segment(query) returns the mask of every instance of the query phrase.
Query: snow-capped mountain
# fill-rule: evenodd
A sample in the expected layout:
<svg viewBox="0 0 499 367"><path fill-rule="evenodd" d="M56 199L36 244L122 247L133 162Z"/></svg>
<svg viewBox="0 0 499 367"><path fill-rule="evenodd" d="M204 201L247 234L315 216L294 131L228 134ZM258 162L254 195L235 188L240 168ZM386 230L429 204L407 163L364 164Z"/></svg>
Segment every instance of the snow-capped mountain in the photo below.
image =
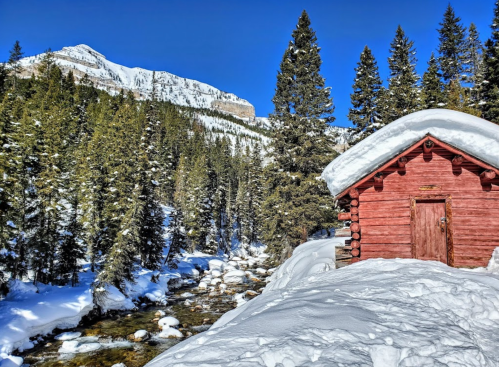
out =
<svg viewBox="0 0 499 367"><path fill-rule="evenodd" d="M156 71L156 97L162 100L169 101L177 105L216 110L233 116L240 120L240 125L227 118L206 116L202 111L196 113L198 121L217 134L228 136L234 142L237 135L243 146L247 144L252 145L257 141L265 147L270 141L269 137L261 133L262 130L270 130L272 125L267 117L255 117L255 109L251 103L231 93L224 92L212 86L198 81L177 76L164 71ZM121 90L133 92L136 98L142 100L152 96L153 71L137 67L131 68L117 64L106 59L104 55L83 44L71 47L65 47L61 50L52 52L57 64L65 74L71 70L75 77L77 83L86 74L96 87L106 91L113 95L118 94ZM24 58L20 61L23 68L22 76L28 78L37 73L37 67L43 58L45 53L34 56ZM329 132L338 134L336 149L340 152L346 151L350 136L347 129L339 127L330 127Z"/></svg>
<svg viewBox="0 0 499 367"><path fill-rule="evenodd" d="M120 65L107 60L105 56L86 45L82 44L72 47L65 47L61 50L53 52L58 65L65 74L71 69L77 81L87 74L97 88L105 90L112 94L117 94L122 89L126 91L132 91L137 99L145 99L151 96L152 91L153 71L137 67L131 68ZM238 117L253 120L255 116L255 111L253 105L247 101L231 93L227 93L209 85L198 81L180 77L164 71L158 71L154 74L156 78L157 98L183 106L189 106L199 108L208 108L221 111ZM45 54L22 58L21 63L24 68L24 76L29 77L32 73L36 73L36 67Z"/></svg>

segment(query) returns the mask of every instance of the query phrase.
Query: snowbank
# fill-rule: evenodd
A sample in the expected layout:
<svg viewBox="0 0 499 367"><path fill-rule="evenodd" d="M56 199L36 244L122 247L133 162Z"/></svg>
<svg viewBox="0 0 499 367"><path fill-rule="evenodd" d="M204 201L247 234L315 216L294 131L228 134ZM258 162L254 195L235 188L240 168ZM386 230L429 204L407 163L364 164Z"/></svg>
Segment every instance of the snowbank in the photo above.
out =
<svg viewBox="0 0 499 367"><path fill-rule="evenodd" d="M344 245L344 240L339 241L334 238L330 239L310 241L299 246L293 251L293 256L275 271L269 279L270 282L263 291L267 292L278 289L281 289L300 281L307 281L309 276L313 276L315 274L331 270L336 268L335 263L335 244Z"/></svg>
<svg viewBox="0 0 499 367"><path fill-rule="evenodd" d="M334 197L362 178L384 164L395 155L405 150L429 133L433 136L442 141L456 147L473 156L495 167L499 167L499 126L483 119L460 112L442 109L433 109L413 113L397 120L384 127L351 148L330 163L321 174Z"/></svg>
<svg viewBox="0 0 499 367"><path fill-rule="evenodd" d="M29 341L29 337L41 334L46 334L57 328L63 329L77 326L83 316L92 310L94 306L92 294L90 288L91 279L85 274L81 274L81 285L77 287L67 287L49 286L40 284L37 290L32 284L15 281L6 299L0 302L0 360L13 351Z"/></svg>
<svg viewBox="0 0 499 367"><path fill-rule="evenodd" d="M207 269L210 260L216 259L220 261L219 257L197 252L193 254L184 253L179 262L177 269L163 268L160 273L140 268L134 274L136 278L136 283L126 283L126 290L124 295L116 287L110 286L106 287L107 292L101 292L99 297L93 300L91 287L96 275L89 271L80 273L80 283L77 287L63 286L49 286L40 284L36 287L29 282L14 281L9 284L10 291L5 300L0 301L0 364L13 351L19 348L26 349L30 346L29 338L40 334L45 335L51 333L55 328L64 329L76 327L84 316L94 308L94 302L101 306L102 311L131 309L136 306L132 301L144 296L154 302L166 303L166 292L168 292L168 282L172 279L178 279L181 285L182 278L186 276L195 277L199 276L199 272L196 267ZM76 345L68 343L64 350L83 350L89 347ZM59 340L70 341L75 333L62 333ZM151 282L151 275L159 275L157 283ZM14 363L10 359L4 363Z"/></svg>
<svg viewBox="0 0 499 367"><path fill-rule="evenodd" d="M499 366L499 333L499 275L485 271L473 271L451 268L441 263L408 259L385 260L381 259L364 261L341 269L310 274L306 271L315 265L328 263L329 256L321 240L306 244L275 273L281 273L263 294L221 317L209 331L197 335L173 347L149 363L147 367L180 366L371 366L379 367L412 366Z"/></svg>

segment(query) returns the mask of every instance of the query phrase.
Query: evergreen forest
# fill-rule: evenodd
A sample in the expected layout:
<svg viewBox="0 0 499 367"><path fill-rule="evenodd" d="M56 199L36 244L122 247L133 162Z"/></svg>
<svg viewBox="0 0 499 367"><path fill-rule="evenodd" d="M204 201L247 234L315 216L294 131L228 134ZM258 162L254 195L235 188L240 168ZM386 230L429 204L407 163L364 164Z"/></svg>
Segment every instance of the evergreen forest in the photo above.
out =
<svg viewBox="0 0 499 367"><path fill-rule="evenodd" d="M9 60L0 66L0 285L5 292L9 279L29 279L36 283L77 284L82 261L88 261L97 275L96 286L113 285L122 290L126 281L134 281L133 271L139 266L158 271L165 263L174 269L180 252L230 253L233 244L264 243L274 264L279 264L314 233L335 227L337 210L324 181L319 178L325 166L337 156L335 136L327 131L335 121L333 98L320 71L322 63L318 41L307 12L303 11L284 51L277 75L271 131L254 127L254 131L271 137L270 147L263 147L257 140L248 145L207 128L196 119L196 110L157 100L155 86L147 100L137 100L132 93L123 91L116 95L97 89L87 76L77 80L71 72L64 75L50 49L46 53L35 75L21 78L23 50L18 41L11 50ZM462 111L499 123L499 7L496 3L490 38L483 45L473 23L466 28L449 4L438 29L439 47L427 62L427 69L421 77L416 72L416 47L399 25L389 46L390 56L387 60L390 72L385 84L379 74L377 62L369 47L365 46L354 69L355 75L348 119L353 123L351 144L357 143L390 122L415 111L432 108L445 108ZM245 124L237 118L207 109L206 114L221 117L236 124Z"/></svg>

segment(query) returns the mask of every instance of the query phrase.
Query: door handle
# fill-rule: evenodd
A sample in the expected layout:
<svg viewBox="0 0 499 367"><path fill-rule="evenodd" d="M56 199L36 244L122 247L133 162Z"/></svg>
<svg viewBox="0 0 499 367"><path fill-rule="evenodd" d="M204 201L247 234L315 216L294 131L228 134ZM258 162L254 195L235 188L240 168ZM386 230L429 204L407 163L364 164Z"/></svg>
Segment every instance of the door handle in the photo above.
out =
<svg viewBox="0 0 499 367"><path fill-rule="evenodd" d="M441 232L445 232L446 224L446 219L447 218L443 217L441 219L440 217L439 227L440 225Z"/></svg>

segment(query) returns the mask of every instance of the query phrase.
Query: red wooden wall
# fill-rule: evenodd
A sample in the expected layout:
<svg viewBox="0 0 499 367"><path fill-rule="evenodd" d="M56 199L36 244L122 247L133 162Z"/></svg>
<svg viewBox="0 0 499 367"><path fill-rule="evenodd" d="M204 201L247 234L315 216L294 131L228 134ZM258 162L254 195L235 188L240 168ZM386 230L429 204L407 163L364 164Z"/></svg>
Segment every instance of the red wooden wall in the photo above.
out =
<svg viewBox="0 0 499 367"><path fill-rule="evenodd" d="M358 209L360 229L360 259L377 258L411 258L410 198L415 196L434 195L451 195L452 229L454 256L454 266L486 266L494 248L499 246L499 177L489 181L481 181L480 174L485 169L466 160L458 166L452 164L453 153L436 145L430 153L424 153L422 145L406 155L407 162L404 168L399 168L397 162L383 171L383 183L375 183L373 178L357 187L360 195Z"/></svg>

